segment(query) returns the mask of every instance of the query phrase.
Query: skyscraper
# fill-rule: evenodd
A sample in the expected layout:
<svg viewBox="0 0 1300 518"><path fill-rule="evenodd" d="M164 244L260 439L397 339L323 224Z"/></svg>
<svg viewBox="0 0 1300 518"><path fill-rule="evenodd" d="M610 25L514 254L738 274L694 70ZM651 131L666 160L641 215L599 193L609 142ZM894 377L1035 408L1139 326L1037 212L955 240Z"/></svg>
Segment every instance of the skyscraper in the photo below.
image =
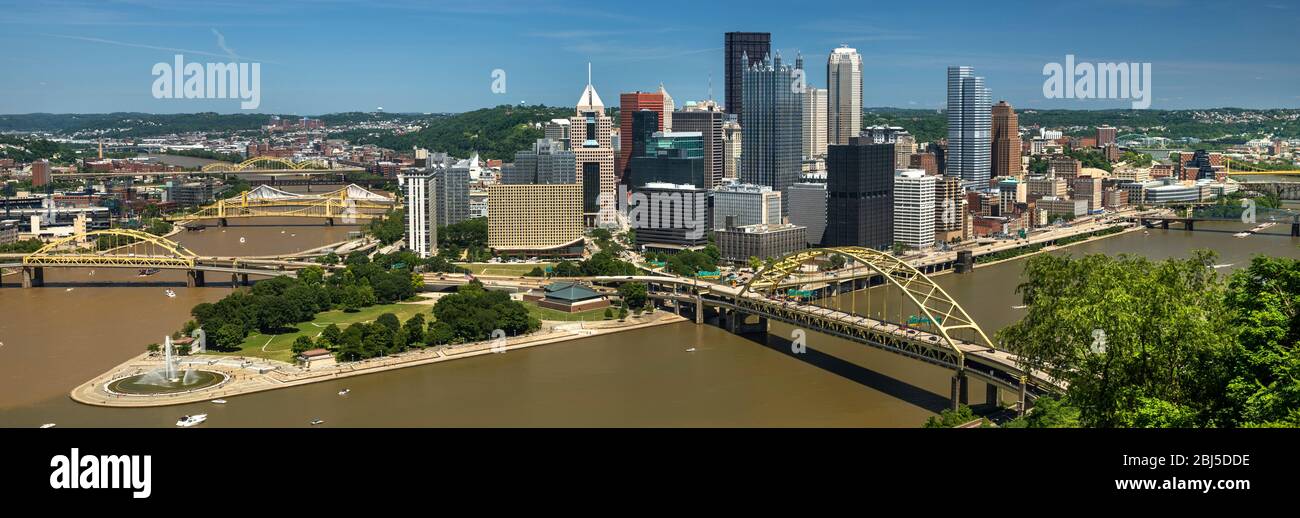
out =
<svg viewBox="0 0 1300 518"><path fill-rule="evenodd" d="M516 152L515 163L503 166L501 184L577 184L575 157L574 152L563 149L563 145L549 138L537 139L531 151L527 150Z"/></svg>
<svg viewBox="0 0 1300 518"><path fill-rule="evenodd" d="M827 196L826 183L795 183L788 190L790 209L789 221L793 224L807 227L807 243L814 246L819 245L822 241L826 226L827 208Z"/></svg>
<svg viewBox="0 0 1300 518"><path fill-rule="evenodd" d="M636 128L633 127L636 113L645 110L654 112L656 117L656 124L654 128L642 128L645 137L657 131L666 131L664 97L659 93L638 92L624 92L620 96L620 128L619 137L620 145L617 156L616 165L616 179L621 181L627 169L630 158L636 145L635 141L637 136Z"/></svg>
<svg viewBox="0 0 1300 518"><path fill-rule="evenodd" d="M675 132L698 132L702 134L706 185L702 188L711 189L720 184L724 174L725 146L725 140L723 127L725 114L720 111L715 106L698 109L689 109L674 113L674 122Z"/></svg>
<svg viewBox="0 0 1300 518"><path fill-rule="evenodd" d="M771 53L770 45L771 37L770 33L750 32L727 32L725 36L725 46L724 50L725 60L725 110L729 113L739 116L743 114L743 98L742 82L745 71L752 65L760 64Z"/></svg>
<svg viewBox="0 0 1300 518"><path fill-rule="evenodd" d="M900 170L894 179L893 234L894 242L915 248L926 248L934 245L935 235L935 220L934 213L937 176L927 176L923 170Z"/></svg>
<svg viewBox="0 0 1300 518"><path fill-rule="evenodd" d="M890 143L872 143L865 138L853 137L847 145L829 144L827 158L827 221L822 243L826 246L861 246L886 250L893 245L893 220L894 145Z"/></svg>
<svg viewBox="0 0 1300 518"><path fill-rule="evenodd" d="M739 177L740 165L740 159L742 155L743 141L742 129L734 115L728 115L723 124L724 152L723 161L723 178L734 179Z"/></svg>
<svg viewBox="0 0 1300 518"><path fill-rule="evenodd" d="M398 179L404 194L406 209L405 231L406 235L406 247L424 259L437 251L437 206L436 185L433 168L422 170L400 175Z"/></svg>
<svg viewBox="0 0 1300 518"><path fill-rule="evenodd" d="M1117 128L1107 125L1103 125L1096 128L1096 145L1098 148L1102 148L1109 144L1111 145L1116 144L1117 132Z"/></svg>
<svg viewBox="0 0 1300 518"><path fill-rule="evenodd" d="M673 124L674 115L673 113L676 109L674 100L666 90L663 83L661 82L657 93L660 95L662 104L661 117L661 126L660 130L665 132L674 131Z"/></svg>
<svg viewBox="0 0 1300 518"><path fill-rule="evenodd" d="M983 77L975 76L972 66L952 66L948 68L947 85L948 150L945 159L947 169L945 174L958 177L967 182L987 187L991 169L991 99Z"/></svg>
<svg viewBox="0 0 1300 518"><path fill-rule="evenodd" d="M827 110L828 90L809 87L805 92L803 108L803 154L804 158L825 157L828 140L828 114ZM809 237L814 233L810 227Z"/></svg>
<svg viewBox="0 0 1300 518"><path fill-rule="evenodd" d="M703 136L698 132L656 132L647 140L644 152L631 158L633 175L625 179L625 183L634 188L639 188L651 183L668 183L676 185L690 185L697 189L703 189L708 180L705 164Z"/></svg>
<svg viewBox="0 0 1300 518"><path fill-rule="evenodd" d="M992 107L992 146L991 167L993 176L1004 176L1019 177L1021 172L1021 142L1018 131L1018 118L1012 106L1005 101L1001 101Z"/></svg>
<svg viewBox="0 0 1300 518"><path fill-rule="evenodd" d="M627 183L631 181L629 176L633 174L634 167L632 163L635 158L645 156L648 142L656 133L660 133L660 114L651 110L644 109L636 112L624 112L623 116L632 120L630 135L620 131L620 140L626 142L619 148L619 154L625 156L618 178L619 183Z"/></svg>
<svg viewBox="0 0 1300 518"><path fill-rule="evenodd" d="M779 55L770 57L761 64L751 66L745 70L743 94L745 109L740 120L745 133L743 141L741 180L746 183L769 186L778 191L783 191L790 185L798 181L801 171L803 90L794 82L796 68L783 64ZM783 215L787 205L783 203Z"/></svg>
<svg viewBox="0 0 1300 518"><path fill-rule="evenodd" d="M469 210L469 186L471 179L471 171L468 160L462 160L451 167L439 167L435 174L435 178L437 199L436 222L438 226L445 226L459 223L468 218Z"/></svg>
<svg viewBox="0 0 1300 518"><path fill-rule="evenodd" d="M863 96L862 81L862 59L855 49L845 46L833 50L828 58L827 71L828 105L827 109L828 135L829 143L847 145L850 138L858 136L861 126Z"/></svg>
<svg viewBox="0 0 1300 518"><path fill-rule="evenodd" d="M592 216L590 220L594 222L594 217L600 210L600 196L604 195L609 200L614 200L615 192L614 152L612 146L612 119L605 114L603 103L592 85L589 66L589 75L588 82L576 106L576 115L570 119L571 123L570 136L572 148L576 156L575 170L582 188L583 212Z"/></svg>

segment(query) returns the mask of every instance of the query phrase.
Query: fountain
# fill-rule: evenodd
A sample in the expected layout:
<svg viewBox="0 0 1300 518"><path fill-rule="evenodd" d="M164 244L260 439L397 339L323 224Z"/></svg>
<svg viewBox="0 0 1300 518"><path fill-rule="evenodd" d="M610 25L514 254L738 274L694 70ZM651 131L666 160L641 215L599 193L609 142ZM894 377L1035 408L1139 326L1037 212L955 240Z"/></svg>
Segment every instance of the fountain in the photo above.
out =
<svg viewBox="0 0 1300 518"><path fill-rule="evenodd" d="M105 387L108 392L116 394L135 395L166 394L184 392L215 386L225 382L228 378L224 373L186 368L183 373L178 374L178 360L174 353L174 345L169 335L164 341L164 363L161 367L142 374L120 378L109 382Z"/></svg>

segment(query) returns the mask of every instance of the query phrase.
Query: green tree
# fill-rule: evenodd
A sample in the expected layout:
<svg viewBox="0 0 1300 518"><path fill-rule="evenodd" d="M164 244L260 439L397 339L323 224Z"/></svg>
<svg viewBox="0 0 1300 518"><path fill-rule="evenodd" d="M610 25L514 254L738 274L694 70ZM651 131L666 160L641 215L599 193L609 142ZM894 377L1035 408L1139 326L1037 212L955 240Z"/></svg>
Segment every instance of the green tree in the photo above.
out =
<svg viewBox="0 0 1300 518"><path fill-rule="evenodd" d="M956 410L948 409L941 411L939 415L929 417L923 425L924 428L953 428L969 422L973 421L977 418L969 407L965 405L960 405Z"/></svg>
<svg viewBox="0 0 1300 518"><path fill-rule="evenodd" d="M316 346L310 336L303 335L296 337L291 349L294 354L300 354L308 350L315 348Z"/></svg>
<svg viewBox="0 0 1300 518"><path fill-rule="evenodd" d="M618 292L625 305L634 309L638 310L645 306L648 296L647 286L643 283L637 282L628 282L619 286Z"/></svg>
<svg viewBox="0 0 1300 518"><path fill-rule="evenodd" d="M218 349L229 350L234 350L242 343L246 335L245 328L233 323L227 323L218 328L213 335L213 340L214 344Z"/></svg>
<svg viewBox="0 0 1300 518"><path fill-rule="evenodd" d="M606 308L603 315L605 320L609 320L613 318L614 314L611 307L606 307Z"/></svg>
<svg viewBox="0 0 1300 518"><path fill-rule="evenodd" d="M377 317L375 323L387 327L391 332L396 332L400 325L399 319L393 313L383 313Z"/></svg>

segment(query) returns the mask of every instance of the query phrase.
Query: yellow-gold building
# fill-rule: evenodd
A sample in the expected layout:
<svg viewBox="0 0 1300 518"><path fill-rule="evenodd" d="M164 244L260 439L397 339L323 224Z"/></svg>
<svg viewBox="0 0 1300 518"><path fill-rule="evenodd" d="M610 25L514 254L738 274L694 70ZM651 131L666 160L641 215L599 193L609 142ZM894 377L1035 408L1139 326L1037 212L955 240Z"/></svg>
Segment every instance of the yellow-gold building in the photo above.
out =
<svg viewBox="0 0 1300 518"><path fill-rule="evenodd" d="M581 256L583 249L583 186L578 184L515 184L515 185L488 185L488 244L497 255L553 256Z"/></svg>

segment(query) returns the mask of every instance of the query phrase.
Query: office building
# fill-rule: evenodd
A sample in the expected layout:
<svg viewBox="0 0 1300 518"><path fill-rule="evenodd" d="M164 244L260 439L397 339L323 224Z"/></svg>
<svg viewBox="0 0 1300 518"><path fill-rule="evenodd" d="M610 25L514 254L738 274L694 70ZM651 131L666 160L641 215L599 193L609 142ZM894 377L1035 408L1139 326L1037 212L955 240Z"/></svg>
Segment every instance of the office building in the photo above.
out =
<svg viewBox="0 0 1300 518"><path fill-rule="evenodd" d="M553 119L544 124L544 138L558 142L561 150L571 150L571 145L570 133L571 121L568 119Z"/></svg>
<svg viewBox="0 0 1300 518"><path fill-rule="evenodd" d="M436 216L436 222L438 226L446 226L462 222L469 218L469 188L471 181L471 169L469 160L462 160L450 167L438 167L435 173L436 193L438 198Z"/></svg>
<svg viewBox="0 0 1300 518"><path fill-rule="evenodd" d="M973 68L968 66L953 66L948 68L947 89L948 148L946 159L947 169L945 174L958 177L971 184L987 187L991 169L991 107L990 94L985 85L983 77L975 76Z"/></svg>
<svg viewBox="0 0 1300 518"><path fill-rule="evenodd" d="M696 248L708 244L708 224L706 220L708 191L693 185L655 182L635 188L633 198L638 203L648 204L639 211L634 207L629 207L629 220L635 232L636 244L650 250L662 250L669 251Z"/></svg>
<svg viewBox="0 0 1300 518"><path fill-rule="evenodd" d="M803 143L802 154L805 159L825 156L828 143L828 116L827 112L828 90L810 87L805 90L803 109Z"/></svg>
<svg viewBox="0 0 1300 518"><path fill-rule="evenodd" d="M825 182L817 183L802 182L791 185L786 194L789 198L790 213L788 218L790 223L807 228L806 235L809 245L814 246L821 244L826 226L827 210L827 191Z"/></svg>
<svg viewBox="0 0 1300 518"><path fill-rule="evenodd" d="M937 176L927 176L923 170L902 170L894 177L893 196L893 241L912 248L921 249L933 246L935 238L935 222L934 213Z"/></svg>
<svg viewBox="0 0 1300 518"><path fill-rule="evenodd" d="M437 246L437 205L436 184L433 167L399 175L398 179L403 191L406 217L405 226L406 248L424 258L436 254Z"/></svg>
<svg viewBox="0 0 1300 518"><path fill-rule="evenodd" d="M1036 203L1036 207L1041 210L1045 211L1048 215L1048 223L1055 223L1059 218L1068 221L1078 217L1084 215L1088 212L1088 201L1079 199L1065 199L1054 197L1046 197L1039 199Z"/></svg>
<svg viewBox="0 0 1300 518"><path fill-rule="evenodd" d="M1093 211L1103 208L1102 189L1102 178L1087 176L1079 176L1073 182L1073 195L1075 199L1086 200L1088 203L1088 210Z"/></svg>
<svg viewBox="0 0 1300 518"><path fill-rule="evenodd" d="M806 228L796 225L788 224L731 225L715 232L715 240L721 256L721 260L741 265L746 264L751 256L764 260L771 258L778 258L805 248L807 243Z"/></svg>
<svg viewBox="0 0 1300 518"><path fill-rule="evenodd" d="M704 190L710 182L705 165L703 136L698 132L656 132L647 140L643 154L639 156L632 156L630 164L631 176L624 178L624 183L634 188L653 183L688 184Z"/></svg>
<svg viewBox="0 0 1300 518"><path fill-rule="evenodd" d="M966 197L959 178L948 176L936 176L934 217L935 221L935 240L941 242L963 241L970 238L970 229Z"/></svg>
<svg viewBox="0 0 1300 518"><path fill-rule="evenodd" d="M543 256L581 256L584 247L583 194L582 186L577 184L545 185L488 185L488 245L497 255Z"/></svg>
<svg viewBox="0 0 1300 518"><path fill-rule="evenodd" d="M741 177L742 182L769 186L778 191L783 191L790 185L797 182L801 171L803 91L790 86L797 68L783 64L779 55L748 68L744 72L743 94L746 108L739 120L744 131Z"/></svg>
<svg viewBox="0 0 1300 518"><path fill-rule="evenodd" d="M166 184L164 201L183 206L196 206L203 205L209 202L213 199L213 189L211 184L206 182L188 182L168 181Z"/></svg>
<svg viewBox="0 0 1300 518"><path fill-rule="evenodd" d="M743 141L742 130L737 119L729 114L723 125L724 150L723 157L723 178L732 179L738 179L741 167L742 145Z"/></svg>
<svg viewBox="0 0 1300 518"><path fill-rule="evenodd" d="M894 152L893 143L874 144L864 138L853 137L848 145L828 145L827 168L827 187L828 193L827 224L822 243L827 246L861 246L885 250L893 245L893 215Z"/></svg>
<svg viewBox="0 0 1300 518"><path fill-rule="evenodd" d="M688 109L673 114L674 133L700 132L702 139L705 176L704 189L711 189L721 184L725 172L726 148L727 143L725 138L724 121L726 115L714 105L707 108Z"/></svg>
<svg viewBox="0 0 1300 518"><path fill-rule="evenodd" d="M927 152L921 153L914 153L909 156L909 160L907 168L924 170L928 175L941 175L935 155Z"/></svg>
<svg viewBox="0 0 1300 518"><path fill-rule="evenodd" d="M737 183L720 186L712 191L711 220L713 229L725 228L726 218L730 216L734 217L734 224L740 226L759 224L778 223L782 221L781 211L783 194L767 186Z"/></svg>
<svg viewBox="0 0 1300 518"><path fill-rule="evenodd" d="M616 163L616 179L621 182L627 171L630 157L639 155L636 151L638 145L656 131L665 131L664 123L665 119L664 99L661 93L651 92L639 92L621 93L620 98L619 148Z"/></svg>
<svg viewBox="0 0 1300 518"><path fill-rule="evenodd" d="M505 184L578 184L575 172L576 156L574 152L566 150L560 142L547 138L536 140L532 150L516 152L514 163L503 165L500 183Z"/></svg>
<svg viewBox="0 0 1300 518"><path fill-rule="evenodd" d="M579 183L582 187L582 212L589 215L588 222L595 224L595 217L599 212L601 199L614 200L616 183L614 167L614 153L612 139L612 120L604 113L605 107L592 84L589 70L589 80L576 106L576 115L570 119L570 136L576 160L575 169Z"/></svg>
<svg viewBox="0 0 1300 518"><path fill-rule="evenodd" d="M658 92L662 102L661 121L661 131L674 131L674 112L676 108L674 100L666 90L663 83L661 81Z"/></svg>
<svg viewBox="0 0 1300 518"><path fill-rule="evenodd" d="M993 176L1022 177L1021 160L1021 143L1018 127L1018 118L1012 106L1005 101L1000 101L991 108L992 118L992 147L991 164Z"/></svg>
<svg viewBox="0 0 1300 518"><path fill-rule="evenodd" d="M1035 201L1044 197L1051 197L1064 198L1068 196L1069 188L1064 178L1046 177L1038 177L1030 178L1025 181L1027 188L1027 196L1026 201Z"/></svg>
<svg viewBox="0 0 1300 518"><path fill-rule="evenodd" d="M736 115L738 119L743 121L744 104L742 87L745 73L751 66L762 65L764 60L771 54L771 34L763 32L727 32L725 36L724 52L725 60L725 109L727 113Z"/></svg>
<svg viewBox="0 0 1300 518"><path fill-rule="evenodd" d="M828 142L832 144L847 145L850 138L858 136L862 126L861 122L863 103L862 59L856 50L845 46L833 50L828 57L827 66L827 123Z"/></svg>

